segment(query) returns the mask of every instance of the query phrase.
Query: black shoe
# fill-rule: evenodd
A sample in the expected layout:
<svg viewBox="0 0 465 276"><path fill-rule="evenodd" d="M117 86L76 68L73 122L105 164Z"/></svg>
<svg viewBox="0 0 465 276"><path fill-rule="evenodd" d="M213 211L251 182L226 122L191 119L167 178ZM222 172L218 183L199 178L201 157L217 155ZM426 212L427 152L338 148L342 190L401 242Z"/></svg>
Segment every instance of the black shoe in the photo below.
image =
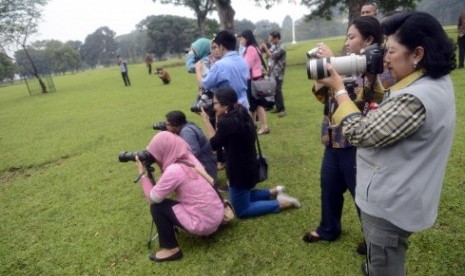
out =
<svg viewBox="0 0 465 276"><path fill-rule="evenodd" d="M175 261L181 259L183 256L182 252L180 249L179 251L172 255L168 257L159 259L159 258L156 257L155 254L151 254L149 255L149 259L155 262L164 262Z"/></svg>
<svg viewBox="0 0 465 276"><path fill-rule="evenodd" d="M365 255L367 254L367 250L366 243L364 242L362 242L357 245L356 252L361 255Z"/></svg>

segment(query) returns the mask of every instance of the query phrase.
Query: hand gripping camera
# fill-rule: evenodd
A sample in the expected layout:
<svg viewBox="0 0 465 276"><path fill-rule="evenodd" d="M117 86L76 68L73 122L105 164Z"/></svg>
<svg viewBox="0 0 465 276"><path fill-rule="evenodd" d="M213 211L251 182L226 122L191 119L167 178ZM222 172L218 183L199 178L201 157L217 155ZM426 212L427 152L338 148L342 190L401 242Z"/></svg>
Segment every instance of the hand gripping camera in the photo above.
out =
<svg viewBox="0 0 465 276"><path fill-rule="evenodd" d="M307 53L307 57L310 59L307 63L307 73L308 79L321 79L330 76L326 66L329 62L340 75L358 75L364 73L378 74L382 73L384 69L383 64L384 51L376 43L366 48L363 54L359 55L352 54L347 56L337 57L332 57L317 59L312 59L316 56L312 53L311 53L313 49Z"/></svg>
<svg viewBox="0 0 465 276"><path fill-rule="evenodd" d="M153 184L155 185L155 179L153 175L154 169L152 165L156 161L154 157L146 150L142 150L144 151L134 152L129 152L125 151L119 153L118 158L120 162L126 162L131 161L135 162L137 157L143 164L147 173L148 177L152 183ZM134 183L137 183L143 174L140 174L134 181Z"/></svg>

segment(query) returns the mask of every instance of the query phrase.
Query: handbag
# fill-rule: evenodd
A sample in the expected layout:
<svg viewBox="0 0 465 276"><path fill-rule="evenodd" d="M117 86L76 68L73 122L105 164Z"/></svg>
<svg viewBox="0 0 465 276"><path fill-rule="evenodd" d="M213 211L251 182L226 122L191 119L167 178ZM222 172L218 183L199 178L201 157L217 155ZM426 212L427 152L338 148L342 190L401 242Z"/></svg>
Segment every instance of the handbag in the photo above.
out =
<svg viewBox="0 0 465 276"><path fill-rule="evenodd" d="M274 66L269 70L261 54L258 49L256 49L258 54L260 57L262 64L262 69L264 72L261 78L251 81L251 93L254 98L259 99L267 97L271 97L275 95L276 89L277 84L275 78L270 76L270 74Z"/></svg>
<svg viewBox="0 0 465 276"><path fill-rule="evenodd" d="M198 174L199 174L209 183L210 183L217 194L221 201L224 205L224 212L222 222L221 224L224 225L231 223L236 217L234 210L231 205L229 201L224 199L214 184L214 179L206 172L204 168L195 166L189 163L181 161L178 161L178 162L194 168Z"/></svg>
<svg viewBox="0 0 465 276"><path fill-rule="evenodd" d="M257 137L257 141L258 153L257 157L258 167L258 178L257 183L259 183L265 181L268 177L268 161L266 157L262 155L261 148L259 142L258 135Z"/></svg>
<svg viewBox="0 0 465 276"><path fill-rule="evenodd" d="M273 96L275 95L276 89L277 84L275 78L265 75L264 77L257 80L252 80L251 85L251 93L254 98L258 99Z"/></svg>

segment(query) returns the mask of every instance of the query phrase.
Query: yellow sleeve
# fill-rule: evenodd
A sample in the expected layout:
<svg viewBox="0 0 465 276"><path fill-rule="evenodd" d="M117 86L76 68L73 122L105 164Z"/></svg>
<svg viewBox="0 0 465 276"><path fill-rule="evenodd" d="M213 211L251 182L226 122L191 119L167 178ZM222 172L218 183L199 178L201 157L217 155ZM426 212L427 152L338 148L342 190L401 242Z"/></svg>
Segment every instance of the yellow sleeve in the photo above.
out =
<svg viewBox="0 0 465 276"><path fill-rule="evenodd" d="M332 117L333 123L337 126L339 126L344 118L352 114L356 114L361 112L360 111L353 101L349 100L347 100L340 104L334 113Z"/></svg>

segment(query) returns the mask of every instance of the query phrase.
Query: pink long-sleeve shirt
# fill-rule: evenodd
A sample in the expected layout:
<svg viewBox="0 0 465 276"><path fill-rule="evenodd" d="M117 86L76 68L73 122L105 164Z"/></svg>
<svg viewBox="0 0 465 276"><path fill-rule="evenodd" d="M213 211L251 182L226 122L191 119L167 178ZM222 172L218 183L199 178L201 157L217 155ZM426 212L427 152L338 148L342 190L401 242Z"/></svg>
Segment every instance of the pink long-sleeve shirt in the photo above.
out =
<svg viewBox="0 0 465 276"><path fill-rule="evenodd" d="M189 232L198 235L209 235L216 231L222 221L224 213L224 207L222 202L216 192L210 184L192 168L175 162L167 167L154 187L148 178L144 177L141 179L145 196L150 203L157 204L153 202L167 197L170 193L174 192L179 203L172 207L177 218L183 227ZM186 173L192 169L195 173Z"/></svg>

